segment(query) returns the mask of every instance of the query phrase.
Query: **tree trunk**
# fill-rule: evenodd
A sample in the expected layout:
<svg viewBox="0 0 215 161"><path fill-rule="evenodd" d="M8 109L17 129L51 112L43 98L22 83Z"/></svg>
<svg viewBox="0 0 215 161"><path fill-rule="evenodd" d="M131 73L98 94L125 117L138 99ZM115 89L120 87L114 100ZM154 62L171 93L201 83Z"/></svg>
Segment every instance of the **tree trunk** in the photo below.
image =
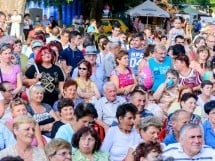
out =
<svg viewBox="0 0 215 161"><path fill-rule="evenodd" d="M62 11L62 5L58 5L58 25L61 26L62 26L62 16L63 18Z"/></svg>
<svg viewBox="0 0 215 161"><path fill-rule="evenodd" d="M20 14L24 14L26 4L26 0L15 0L17 1L13 0L0 0L0 11L2 11L6 14L13 13L13 10L18 10L19 15Z"/></svg>

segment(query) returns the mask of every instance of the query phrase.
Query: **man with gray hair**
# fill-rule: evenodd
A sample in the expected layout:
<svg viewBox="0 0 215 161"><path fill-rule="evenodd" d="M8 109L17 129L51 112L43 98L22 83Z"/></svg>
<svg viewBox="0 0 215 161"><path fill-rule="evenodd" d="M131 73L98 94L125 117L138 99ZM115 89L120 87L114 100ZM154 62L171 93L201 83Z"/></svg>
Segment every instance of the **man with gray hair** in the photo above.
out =
<svg viewBox="0 0 215 161"><path fill-rule="evenodd" d="M116 66L115 57L116 54L118 54L121 48L121 44L120 40L116 38L112 38L110 42L108 44L109 50L108 54L104 56L104 66L106 77L109 80L111 73Z"/></svg>
<svg viewBox="0 0 215 161"><path fill-rule="evenodd" d="M125 98L120 96L117 96L117 90L115 84L112 82L106 82L103 87L104 95L105 96L101 98L95 103L95 107L96 109L98 114L98 118L96 120L97 123L105 129L105 131L107 131L109 127L115 124L117 124L116 111L119 105L120 105L126 102Z"/></svg>
<svg viewBox="0 0 215 161"><path fill-rule="evenodd" d="M203 130L201 126L202 125L191 124L193 123L188 123L183 126L180 131L179 142L180 143L171 144L165 148L163 154L164 158L167 157L173 156L174 158L174 160L186 161L190 160L195 161L214 161L215 159L215 155L214 150L210 147L202 144L204 143L203 138Z"/></svg>

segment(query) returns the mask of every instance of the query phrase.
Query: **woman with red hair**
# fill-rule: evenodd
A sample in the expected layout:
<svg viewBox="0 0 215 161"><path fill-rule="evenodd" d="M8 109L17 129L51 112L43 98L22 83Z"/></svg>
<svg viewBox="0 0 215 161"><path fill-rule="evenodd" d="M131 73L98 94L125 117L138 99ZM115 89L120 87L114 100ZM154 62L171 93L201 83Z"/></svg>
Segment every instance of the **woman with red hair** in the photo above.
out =
<svg viewBox="0 0 215 161"><path fill-rule="evenodd" d="M35 58L35 64L28 68L27 72L26 70L24 81L25 85L30 86L34 84L39 83L43 86L45 90L43 102L48 104L52 106L55 101L58 100L59 91L62 91L62 89L64 81L64 75L60 67L56 65L55 64L55 56L53 52L50 47L46 46L43 46L39 51Z"/></svg>
<svg viewBox="0 0 215 161"><path fill-rule="evenodd" d="M78 77L75 79L78 85L77 92L78 96L83 99L87 102L90 102L96 99L100 98L100 94L98 88L95 83L90 78L90 77L92 74L92 68L90 62L86 61L87 60L82 60L78 65Z"/></svg>

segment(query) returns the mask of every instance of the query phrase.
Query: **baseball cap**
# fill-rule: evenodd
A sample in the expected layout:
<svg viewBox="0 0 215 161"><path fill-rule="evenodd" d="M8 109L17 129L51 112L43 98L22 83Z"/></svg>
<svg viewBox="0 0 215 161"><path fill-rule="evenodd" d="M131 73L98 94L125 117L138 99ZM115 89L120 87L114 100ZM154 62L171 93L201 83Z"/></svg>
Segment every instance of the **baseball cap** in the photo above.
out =
<svg viewBox="0 0 215 161"><path fill-rule="evenodd" d="M33 40L31 44L31 47L32 49L38 47L42 47L44 45L42 41L38 40Z"/></svg>
<svg viewBox="0 0 215 161"><path fill-rule="evenodd" d="M86 55L91 55L99 53L98 52L97 48L95 47L97 46L87 46L84 51L85 56Z"/></svg>

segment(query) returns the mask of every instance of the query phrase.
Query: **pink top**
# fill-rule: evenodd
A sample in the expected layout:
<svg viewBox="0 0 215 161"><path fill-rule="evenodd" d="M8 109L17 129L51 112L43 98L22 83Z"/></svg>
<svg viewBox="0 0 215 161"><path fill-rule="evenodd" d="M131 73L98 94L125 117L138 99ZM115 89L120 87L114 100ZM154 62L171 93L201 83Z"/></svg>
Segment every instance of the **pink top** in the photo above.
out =
<svg viewBox="0 0 215 161"><path fill-rule="evenodd" d="M20 73L21 73L21 69L19 65L13 65L13 71L12 69L11 73L4 73L2 70L2 75L3 81L7 81L11 83L13 88L15 89L17 86L17 74ZM1 83L1 79L0 81Z"/></svg>
<svg viewBox="0 0 215 161"><path fill-rule="evenodd" d="M142 67L142 68L139 74L138 75L138 79L139 85L143 85L146 89L150 89L152 87L154 79L153 80L153 75L149 67L150 66L145 65L147 66Z"/></svg>
<svg viewBox="0 0 215 161"><path fill-rule="evenodd" d="M190 68L192 68L197 71L201 74L201 76L205 73L206 69L206 68L203 67L202 69L201 65L197 62L195 61L191 61L190 66Z"/></svg>
<svg viewBox="0 0 215 161"><path fill-rule="evenodd" d="M119 73L120 72L115 69L112 71L111 75L117 75L119 79L119 88L128 86L129 85L135 84L134 83L133 75L130 69L128 68L127 68L129 72L125 74Z"/></svg>

